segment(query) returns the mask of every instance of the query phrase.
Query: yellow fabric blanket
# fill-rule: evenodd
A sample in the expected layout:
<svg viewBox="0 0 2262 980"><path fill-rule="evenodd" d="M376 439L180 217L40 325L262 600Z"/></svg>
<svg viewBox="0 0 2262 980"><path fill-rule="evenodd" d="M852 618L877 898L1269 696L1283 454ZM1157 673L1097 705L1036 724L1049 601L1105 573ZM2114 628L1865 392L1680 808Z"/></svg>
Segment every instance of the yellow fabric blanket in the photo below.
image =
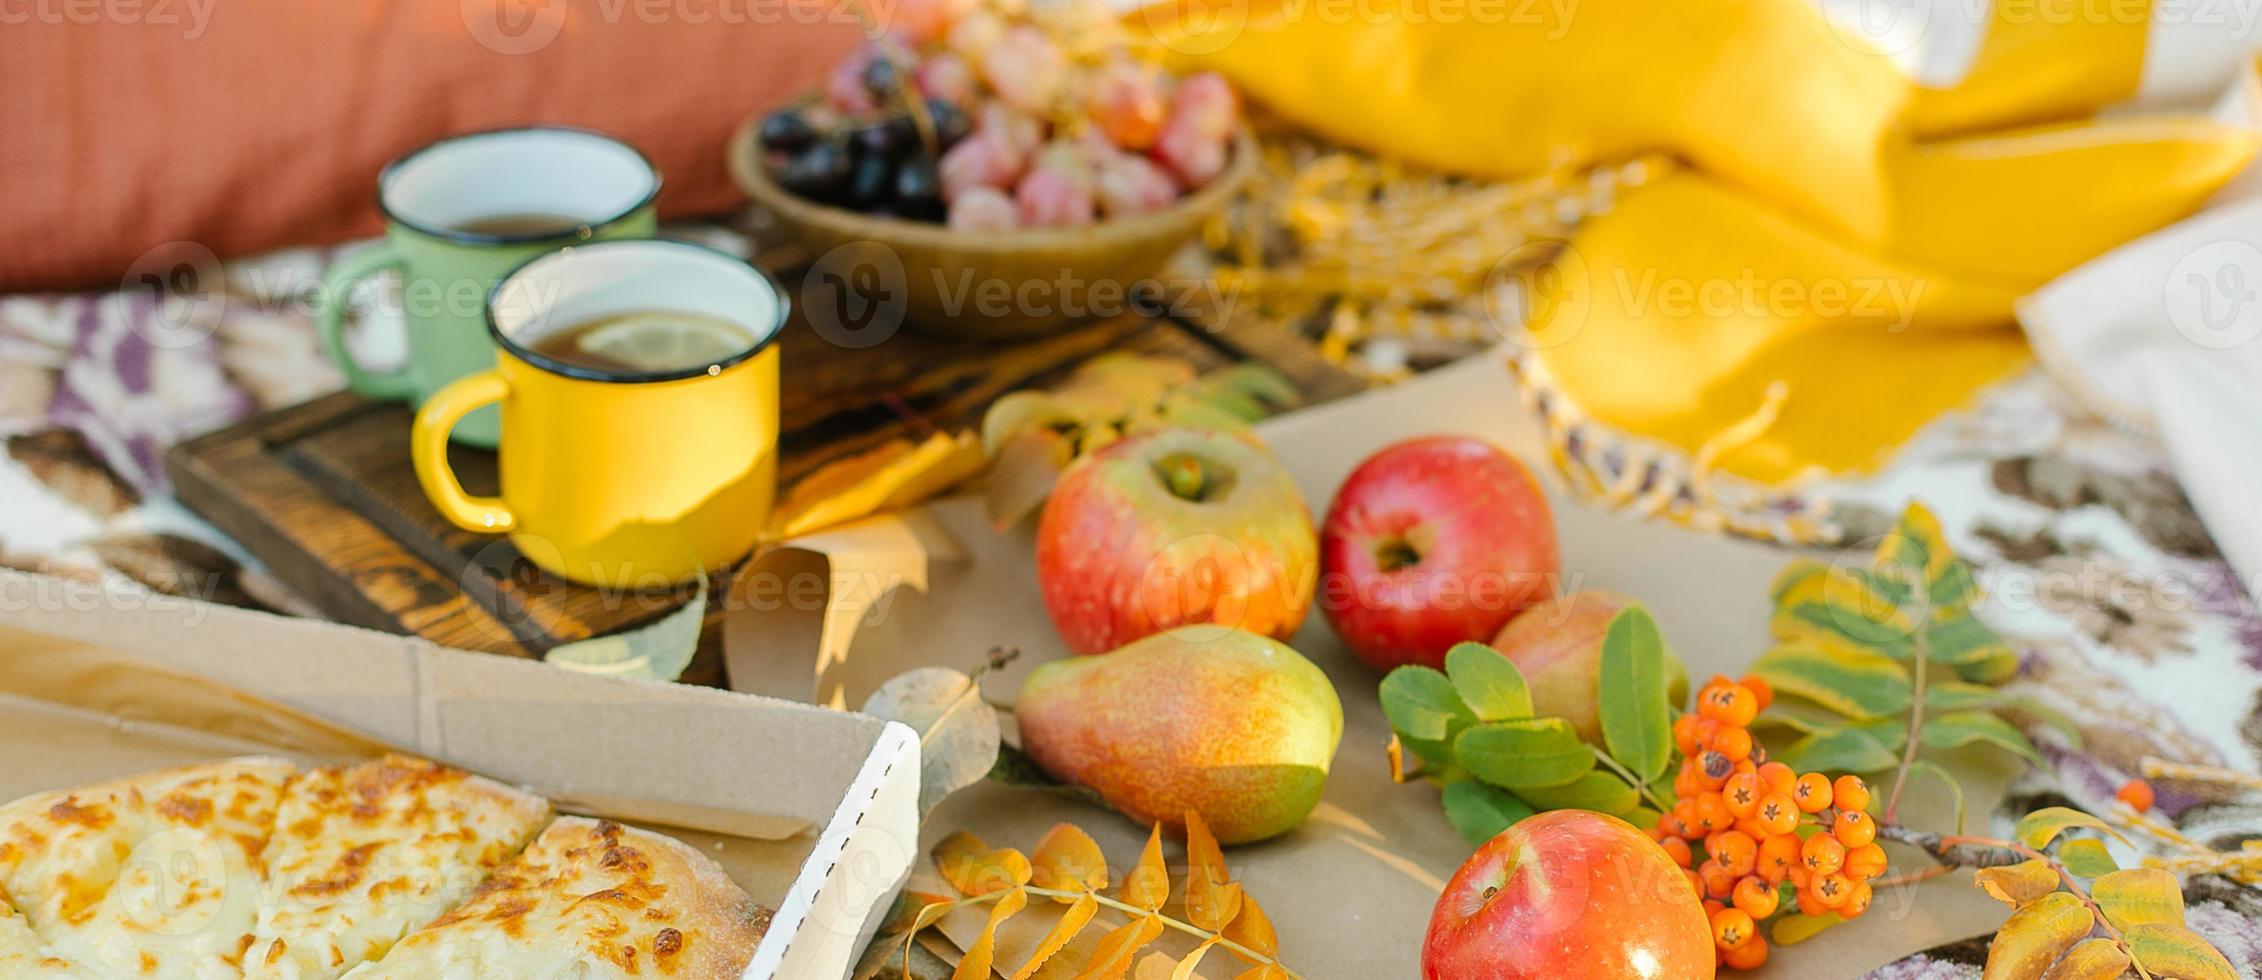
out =
<svg viewBox="0 0 2262 980"><path fill-rule="evenodd" d="M1555 293L1534 306L1539 371L1587 418L1693 453L1781 392L1780 411L1757 437L1711 460L1721 470L1777 485L1816 473L1868 471L1916 429L2028 359L2012 313L2013 300L2075 265L2189 213L2249 164L2262 136L2197 115L2095 117L2098 108L2129 98L2145 56L2145 17L2036 16L2036 3L2000 4L1967 75L1954 89L1925 89L1864 38L1841 32L1807 0L1469 0L1448 17L1442 0L1368 0L1345 8L1321 0L1255 0L1254 5L1205 9L1197 0L1154 6L1130 18L1151 32L1179 70L1216 69L1271 109L1330 138L1446 171L1500 179L1666 151L1688 170L1623 195L1609 213L1588 220L1547 278Z"/></svg>

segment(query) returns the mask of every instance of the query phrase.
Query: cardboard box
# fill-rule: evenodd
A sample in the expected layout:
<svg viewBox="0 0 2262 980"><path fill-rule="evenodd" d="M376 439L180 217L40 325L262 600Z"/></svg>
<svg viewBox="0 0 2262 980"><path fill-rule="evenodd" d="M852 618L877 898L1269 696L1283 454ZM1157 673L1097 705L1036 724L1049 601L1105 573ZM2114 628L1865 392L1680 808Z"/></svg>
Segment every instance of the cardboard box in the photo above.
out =
<svg viewBox="0 0 2262 980"><path fill-rule="evenodd" d="M839 529L772 558L776 575L826 574L838 599L820 615L753 600L740 601L726 625L726 653L734 685L789 697L858 705L881 681L918 664L971 667L993 646L1018 647L1020 661L983 679L985 697L1011 705L1028 670L1066 654L1044 608L1035 575L1033 521L1002 533L989 529L978 498L935 502L918 514ZM1562 550L1562 591L1602 588L1635 596L1647 605L1694 678L1740 673L1769 646L1770 585L1796 551L1589 507L1565 491L1545 463L1547 447L1501 359L1479 356L1399 385L1273 418L1257 430L1296 479L1318 520L1349 470L1382 446L1413 436L1450 433L1483 437L1523 458L1548 488ZM1375 694L1381 676L1354 658L1315 610L1291 644L1329 674L1344 706L1345 733L1320 805L1305 825L1277 839L1226 850L1226 861L1270 913L1288 962L1316 980L1417 976L1420 941L1441 887L1473 849L1446 823L1436 787L1391 782L1383 747L1391 735ZM1772 956L1763 977L1852 977L1930 946L1986 932L2001 922L2005 911L1959 876L1883 891L1862 921ZM925 822L927 840L967 829L994 845L1029 849L1054 822L1070 821L1090 831L1113 861L1129 861L1147 832L1101 806L1050 792L984 782L946 800ZM1964 784L1975 824L1992 812L2012 771L1999 755L1961 752L1948 760ZM1914 791L1903 811L1915 826L1949 829L1954 807L1936 785ZM1202 968L1212 980L1235 972L1221 959ZM1025 913L1021 928L1041 930L1044 920ZM1170 936L1161 948L1182 953L1189 947ZM1000 964L1019 966L1000 939Z"/></svg>
<svg viewBox="0 0 2262 980"><path fill-rule="evenodd" d="M547 795L559 809L654 827L701 847L776 916L744 976L749 980L845 978L916 860L919 751L915 733L900 724L800 704L709 689L586 676L529 661L442 649L422 640L0 570L0 800L171 765L264 752L315 764L367 757L390 747L439 760Z"/></svg>

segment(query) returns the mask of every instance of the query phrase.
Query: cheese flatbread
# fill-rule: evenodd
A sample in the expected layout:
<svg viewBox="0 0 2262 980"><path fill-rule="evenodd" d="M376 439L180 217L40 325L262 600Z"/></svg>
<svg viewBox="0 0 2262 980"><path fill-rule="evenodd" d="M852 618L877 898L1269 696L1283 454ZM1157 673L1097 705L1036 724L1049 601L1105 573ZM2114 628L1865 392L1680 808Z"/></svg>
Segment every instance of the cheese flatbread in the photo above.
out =
<svg viewBox="0 0 2262 980"><path fill-rule="evenodd" d="M346 974L347 980L416 980L420 978L619 978L664 977L679 980L737 980L768 925L769 916L707 856L675 839L596 820L565 816L556 820L531 846L480 884L469 901L399 943L382 959Z"/></svg>
<svg viewBox="0 0 2262 980"><path fill-rule="evenodd" d="M263 857L265 879L257 927L243 963L244 977L330 980L357 965L383 956L400 938L461 903L490 872L516 854L551 818L549 803L539 797L430 761L395 755L356 765L319 768L294 779L284 793Z"/></svg>
<svg viewBox="0 0 2262 980"><path fill-rule="evenodd" d="M24 917L14 908L4 890L0 890L0 977L34 980L91 980L92 975L79 971L67 960L51 955Z"/></svg>
<svg viewBox="0 0 2262 980"><path fill-rule="evenodd" d="M94 973L165 980L234 975L257 915L259 884L256 870L283 786L296 767L280 759L246 758L160 771L69 791L37 795L0 808L0 887L16 898L31 927L56 952Z"/></svg>

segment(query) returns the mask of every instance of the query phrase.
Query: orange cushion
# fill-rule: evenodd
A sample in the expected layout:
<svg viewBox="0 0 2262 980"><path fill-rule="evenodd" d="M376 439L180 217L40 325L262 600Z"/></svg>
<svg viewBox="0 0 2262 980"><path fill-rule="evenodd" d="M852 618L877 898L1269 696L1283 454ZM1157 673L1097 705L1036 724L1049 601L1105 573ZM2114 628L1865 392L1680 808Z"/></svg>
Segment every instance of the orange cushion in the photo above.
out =
<svg viewBox="0 0 2262 980"><path fill-rule="evenodd" d="M143 0L137 5L27 4L28 19L0 32L0 265L0 290L116 285L136 257L159 244L188 240L226 257L295 244L328 243L378 232L373 182L384 162L434 139L470 130L534 122L577 124L621 137L645 152L663 173L662 215L715 212L741 199L724 170L725 143L737 124L817 83L863 37L847 3L829 0ZM92 10L97 23L72 22Z"/></svg>

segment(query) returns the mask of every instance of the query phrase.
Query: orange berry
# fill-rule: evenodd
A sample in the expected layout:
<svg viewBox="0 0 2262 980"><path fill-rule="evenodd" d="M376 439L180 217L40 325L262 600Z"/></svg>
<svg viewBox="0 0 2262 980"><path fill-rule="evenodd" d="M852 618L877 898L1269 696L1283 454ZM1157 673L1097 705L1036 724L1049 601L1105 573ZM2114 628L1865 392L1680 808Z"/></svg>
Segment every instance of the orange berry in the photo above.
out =
<svg viewBox="0 0 2262 980"><path fill-rule="evenodd" d="M1699 824L1696 796L1687 795L1680 798L1669 815L1680 827L1680 836L1691 838L1702 836L1703 831Z"/></svg>
<svg viewBox="0 0 2262 980"><path fill-rule="evenodd" d="M1753 817L1773 835L1790 835L1796 830L1800 816L1799 810L1790 797L1778 792L1773 792L1764 796Z"/></svg>
<svg viewBox="0 0 2262 980"><path fill-rule="evenodd" d="M1695 755L1699 749L1695 729L1700 717L1693 714L1683 714L1673 722L1672 729L1676 747L1683 757Z"/></svg>
<svg viewBox="0 0 2262 980"><path fill-rule="evenodd" d="M1739 879L1732 893L1733 904L1737 908L1744 911L1756 920L1764 920L1776 911L1780 903L1780 895L1776 886L1759 877L1752 876Z"/></svg>
<svg viewBox="0 0 2262 980"><path fill-rule="evenodd" d="M1705 890L1699 875L1694 869L1683 868L1683 875L1688 882L1694 894L1702 899Z"/></svg>
<svg viewBox="0 0 2262 980"><path fill-rule="evenodd" d="M1810 886L1818 903L1826 908L1839 909L1847 904L1854 892L1855 884L1840 874L1827 874L1814 879Z"/></svg>
<svg viewBox="0 0 2262 980"><path fill-rule="evenodd" d="M1707 853L1731 873L1738 877L1751 874L1754 869L1757 855L1757 841L1750 836L1734 830L1728 830L1712 835L1707 841Z"/></svg>
<svg viewBox="0 0 2262 980"><path fill-rule="evenodd" d="M1722 728L1715 736L1712 746L1712 751L1716 752L1733 762L1742 762L1748 760L1753 750L1753 740L1748 730L1740 728Z"/></svg>
<svg viewBox="0 0 2262 980"><path fill-rule="evenodd" d="M1763 791L1757 773L1733 775L1723 786L1722 794L1727 808L1731 815L1739 819L1750 816L1757 810Z"/></svg>
<svg viewBox="0 0 2262 980"><path fill-rule="evenodd" d="M1725 901L1731 897L1734 885L1739 876L1732 873L1717 861L1706 861L1696 869L1701 886L1701 895Z"/></svg>
<svg viewBox="0 0 2262 980"><path fill-rule="evenodd" d="M1701 902L1708 923L1713 914L1728 907L1728 905L1720 901L1707 898Z"/></svg>
<svg viewBox="0 0 2262 980"><path fill-rule="evenodd" d="M1768 958L1769 946L1765 939L1755 935L1751 940L1740 946L1730 949L1720 951L1720 963L1733 970L1746 971L1757 970L1764 966Z"/></svg>
<svg viewBox="0 0 2262 980"><path fill-rule="evenodd" d="M1839 776L1833 786L1832 805L1841 810L1861 811L1866 809L1871 799L1869 788L1858 776L1848 774Z"/></svg>
<svg viewBox="0 0 2262 980"><path fill-rule="evenodd" d="M1792 797L1798 808L1805 813L1817 813L1832 806L1833 792L1831 784L1827 777L1819 773L1807 773L1799 777L1792 793Z"/></svg>
<svg viewBox="0 0 2262 980"><path fill-rule="evenodd" d="M1755 873L1770 882L1780 882L1797 867L1801 858L1799 838L1786 834L1766 838L1761 841L1755 863Z"/></svg>
<svg viewBox="0 0 2262 980"><path fill-rule="evenodd" d="M2144 779L2132 779L2121 786L2115 794L2116 798L2138 813L2142 813L2151 809L2156 802L2154 788Z"/></svg>
<svg viewBox="0 0 2262 980"><path fill-rule="evenodd" d="M1858 917L1866 911L1872 901L1873 893L1871 884L1864 882L1858 882L1853 885L1851 893L1846 902L1838 911L1840 915L1849 918Z"/></svg>
<svg viewBox="0 0 2262 980"><path fill-rule="evenodd" d="M1717 677L1699 690L1696 700L1696 710L1700 717L1717 722L1721 721L1722 701L1721 694L1728 689L1730 683L1724 677Z"/></svg>
<svg viewBox="0 0 2262 980"><path fill-rule="evenodd" d="M1877 830L1874 820L1864 810L1838 810L1832 829L1832 835L1849 849L1856 848L1869 844L1876 838Z"/></svg>
<svg viewBox="0 0 2262 980"><path fill-rule="evenodd" d="M1814 875L1830 875L1839 871L1843 866L1847 850L1842 843L1829 834L1817 834L1806 839L1801 850L1802 866Z"/></svg>
<svg viewBox="0 0 2262 980"><path fill-rule="evenodd" d="M1763 841L1774 835L1754 817L1739 817L1732 826L1733 830L1744 833L1755 841Z"/></svg>
<svg viewBox="0 0 2262 980"><path fill-rule="evenodd" d="M1756 717L1759 710L1758 700L1752 691L1739 685L1732 684L1709 689L1706 701L1713 707L1708 717L1716 718L1724 725L1739 728L1749 725Z"/></svg>
<svg viewBox="0 0 2262 980"><path fill-rule="evenodd" d="M1699 770L1695 778L1698 785L1707 791L1718 790L1731 776L1735 775L1734 762L1718 752L1708 750L1696 760Z"/></svg>
<svg viewBox="0 0 2262 980"><path fill-rule="evenodd" d="M1763 711L1770 707L1773 701L1774 695L1771 684L1756 675L1747 675L1738 682L1753 694L1757 702L1759 710Z"/></svg>
<svg viewBox="0 0 2262 980"><path fill-rule="evenodd" d="M1887 868L1887 856L1881 846L1872 842L1853 847L1848 850L1841 872L1851 878L1861 881L1872 879L1882 874Z"/></svg>
<svg viewBox="0 0 2262 980"><path fill-rule="evenodd" d="M1757 767L1757 773L1770 791L1783 793L1787 796L1794 790L1797 780L1797 773L1788 765L1778 762L1767 762Z"/></svg>
<svg viewBox="0 0 2262 980"><path fill-rule="evenodd" d="M1692 729L1695 743L1697 747L1696 751L1689 753L1690 757L1701 755L1721 727L1721 723L1716 719L1706 716L1701 716Z"/></svg>
<svg viewBox="0 0 2262 980"><path fill-rule="evenodd" d="M1725 908L1711 915L1711 924L1716 945L1722 949L1735 949L1756 938L1757 926L1752 916L1738 908Z"/></svg>
<svg viewBox="0 0 2262 980"><path fill-rule="evenodd" d="M1707 792L1697 798L1697 825L1707 832L1720 830L1728 827L1733 822L1733 818L1729 813L1722 795L1717 792Z"/></svg>
<svg viewBox="0 0 2262 980"><path fill-rule="evenodd" d="M1799 912L1806 915L1817 916L1831 913L1833 909L1822 904L1809 886L1801 886L1796 893L1796 905Z"/></svg>
<svg viewBox="0 0 2262 980"><path fill-rule="evenodd" d="M1676 798L1692 798L1702 792L1702 788L1698 781L1700 764L1692 761L1682 765L1676 774L1673 786Z"/></svg>
<svg viewBox="0 0 2262 980"><path fill-rule="evenodd" d="M1693 857L1692 851L1686 840L1678 837L1673 837L1663 841L1660 845L1674 861L1677 866L1688 867Z"/></svg>

